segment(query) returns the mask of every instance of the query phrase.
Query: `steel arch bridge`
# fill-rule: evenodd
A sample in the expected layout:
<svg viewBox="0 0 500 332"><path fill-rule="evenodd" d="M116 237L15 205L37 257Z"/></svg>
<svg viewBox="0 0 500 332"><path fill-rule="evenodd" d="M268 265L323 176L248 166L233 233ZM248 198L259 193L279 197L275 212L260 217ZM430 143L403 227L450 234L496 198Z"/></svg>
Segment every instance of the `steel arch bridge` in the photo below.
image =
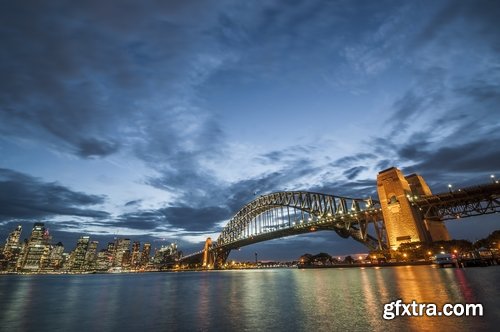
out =
<svg viewBox="0 0 500 332"><path fill-rule="evenodd" d="M331 230L345 238L351 237L364 244L371 249L386 249L385 232L380 204L370 198L362 199L343 197L319 193L303 191L288 191L263 195L249 203L239 210L224 228L216 241L207 240L205 247L202 251L184 257L182 261L186 262L203 260L203 266L219 265L225 262L231 250L263 241L294 235L324 230Z"/></svg>
<svg viewBox="0 0 500 332"><path fill-rule="evenodd" d="M331 229L344 238L351 237L372 249L384 250L388 248L389 229L387 224L402 223L414 227L426 227L428 238L421 234L399 236L410 240L418 235L417 241L433 241L433 236L425 223L428 222L449 220L494 213L500 213L500 183L491 176L492 183L473 186L447 192L433 195L424 180L415 174L405 177L397 168L393 167L379 173L377 184L379 195L387 190L388 194L381 196L390 201L378 202L370 198L360 199L306 191L286 191L262 195L241 208L224 228L215 242L208 238L203 250L183 257L181 263L198 263L203 262L203 266L208 268L219 266L225 262L231 250L255 243L293 235ZM397 242L400 231L392 228L392 237ZM389 220L384 220L384 213ZM436 238L442 236L436 233Z"/></svg>

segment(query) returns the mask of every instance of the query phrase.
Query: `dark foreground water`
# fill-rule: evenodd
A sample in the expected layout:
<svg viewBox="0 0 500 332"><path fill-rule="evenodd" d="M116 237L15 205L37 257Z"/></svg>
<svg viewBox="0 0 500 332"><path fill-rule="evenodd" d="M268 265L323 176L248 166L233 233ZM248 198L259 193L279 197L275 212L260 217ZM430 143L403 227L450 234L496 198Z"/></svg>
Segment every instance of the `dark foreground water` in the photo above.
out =
<svg viewBox="0 0 500 332"><path fill-rule="evenodd" d="M500 266L463 269L437 269L430 266L414 266L410 267L330 269L289 269L135 274L81 275L0 276L0 331L146 331L150 330L175 331L349 331L435 330L446 331L498 330L500 323ZM440 306L446 303L483 303L484 317L398 317L386 322L382 317L384 304L400 298L404 301L433 302Z"/></svg>

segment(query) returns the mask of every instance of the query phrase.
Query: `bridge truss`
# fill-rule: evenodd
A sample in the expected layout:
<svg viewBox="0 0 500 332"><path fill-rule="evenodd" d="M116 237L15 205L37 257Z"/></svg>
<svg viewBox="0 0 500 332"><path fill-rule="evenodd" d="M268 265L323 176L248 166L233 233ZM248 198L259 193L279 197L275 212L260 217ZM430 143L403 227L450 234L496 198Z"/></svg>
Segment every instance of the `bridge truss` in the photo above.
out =
<svg viewBox="0 0 500 332"><path fill-rule="evenodd" d="M426 219L437 219L444 220L457 219L479 215L496 213L500 212L500 183L492 183L490 184L485 184L434 195L417 197L413 202L419 209Z"/></svg>
<svg viewBox="0 0 500 332"><path fill-rule="evenodd" d="M357 199L303 191L293 191L291 192L278 192L261 196L246 205L233 217L222 231L217 240L213 242L208 239L204 249L182 258L183 263L203 261L203 265L218 265L225 262L231 250L255 243L288 236L330 229L345 238L351 237L372 249L387 250L387 240L380 203L371 199ZM500 212L500 183L493 183L475 186L439 194L426 196L407 196L409 200L425 219L447 220Z"/></svg>
<svg viewBox="0 0 500 332"><path fill-rule="evenodd" d="M247 245L282 237L324 230L331 230L345 238L351 237L372 249L386 249L385 230L382 219L382 213L379 203L370 199L357 199L310 192L294 191L292 192L278 192L261 196L243 207L229 222L222 231L216 242L212 244L211 250L215 254L214 261L220 263L225 262L230 251Z"/></svg>

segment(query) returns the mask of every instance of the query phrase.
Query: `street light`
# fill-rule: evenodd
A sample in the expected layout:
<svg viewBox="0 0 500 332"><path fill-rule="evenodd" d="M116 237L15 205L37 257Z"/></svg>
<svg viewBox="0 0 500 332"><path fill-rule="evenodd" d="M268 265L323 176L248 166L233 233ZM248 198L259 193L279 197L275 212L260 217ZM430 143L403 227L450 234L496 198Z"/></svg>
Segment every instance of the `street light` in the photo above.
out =
<svg viewBox="0 0 500 332"><path fill-rule="evenodd" d="M452 190L452 184L448 184L449 191L451 194Z"/></svg>
<svg viewBox="0 0 500 332"><path fill-rule="evenodd" d="M493 174L491 175L490 176L490 177L492 181L492 183L495 183L495 175Z"/></svg>

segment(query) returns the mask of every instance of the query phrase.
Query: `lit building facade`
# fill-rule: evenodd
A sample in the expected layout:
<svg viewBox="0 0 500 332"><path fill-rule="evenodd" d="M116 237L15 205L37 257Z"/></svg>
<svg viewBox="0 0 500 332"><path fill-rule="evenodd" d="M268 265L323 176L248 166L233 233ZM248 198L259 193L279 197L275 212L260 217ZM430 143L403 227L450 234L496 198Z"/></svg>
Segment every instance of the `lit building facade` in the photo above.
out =
<svg viewBox="0 0 500 332"><path fill-rule="evenodd" d="M50 268L55 271L61 269L63 266L65 261L64 260L64 247L62 243L58 241L58 243L53 246L52 246L49 259L50 261Z"/></svg>
<svg viewBox="0 0 500 332"><path fill-rule="evenodd" d="M140 262L141 264L140 257L141 254L140 249L140 242L138 241L134 241L132 244L132 250L130 262L130 265L132 269L136 269L140 267Z"/></svg>
<svg viewBox="0 0 500 332"><path fill-rule="evenodd" d="M448 233L444 224L441 220L424 220L418 209L411 204L411 199L424 195L432 195L430 189L424 180L420 175L414 174L405 177L399 169L392 167L379 173L377 179L377 189L384 219L388 242L391 249L397 249L402 243L415 242L429 243L433 241L449 239Z"/></svg>
<svg viewBox="0 0 500 332"><path fill-rule="evenodd" d="M124 239L120 238L115 241L114 251L113 264L114 267L128 267L130 264L130 239Z"/></svg>
<svg viewBox="0 0 500 332"><path fill-rule="evenodd" d="M180 253L177 249L177 243L173 243L167 246L163 246L156 251L153 260L155 266L160 268L165 267L172 265L176 263L180 257Z"/></svg>
<svg viewBox="0 0 500 332"><path fill-rule="evenodd" d="M90 241L88 245L87 251L85 255L85 267L84 267L86 271L94 270L96 267L96 261L97 251L98 241Z"/></svg>
<svg viewBox="0 0 500 332"><path fill-rule="evenodd" d="M48 259L50 252L49 242L50 240L50 236L43 223L35 223L28 243L24 246L23 251L18 262L18 267L20 271L25 272L37 272L41 270L44 262Z"/></svg>
<svg viewBox="0 0 500 332"><path fill-rule="evenodd" d="M147 267L148 264L150 259L151 248L151 244L149 243L144 243L143 248L141 255L141 266L143 267Z"/></svg>
<svg viewBox="0 0 500 332"><path fill-rule="evenodd" d="M20 239L22 230L22 226L18 225L9 235L6 240L6 242L3 249L3 253L5 262L5 269L8 271L14 271L16 268L16 264L20 254L22 250L22 244L20 243Z"/></svg>
<svg viewBox="0 0 500 332"><path fill-rule="evenodd" d="M71 254L69 264L69 270L73 272L81 272L85 270L86 266L85 264L86 262L87 251L89 246L90 240L90 236L81 236L77 241L76 247Z"/></svg>

